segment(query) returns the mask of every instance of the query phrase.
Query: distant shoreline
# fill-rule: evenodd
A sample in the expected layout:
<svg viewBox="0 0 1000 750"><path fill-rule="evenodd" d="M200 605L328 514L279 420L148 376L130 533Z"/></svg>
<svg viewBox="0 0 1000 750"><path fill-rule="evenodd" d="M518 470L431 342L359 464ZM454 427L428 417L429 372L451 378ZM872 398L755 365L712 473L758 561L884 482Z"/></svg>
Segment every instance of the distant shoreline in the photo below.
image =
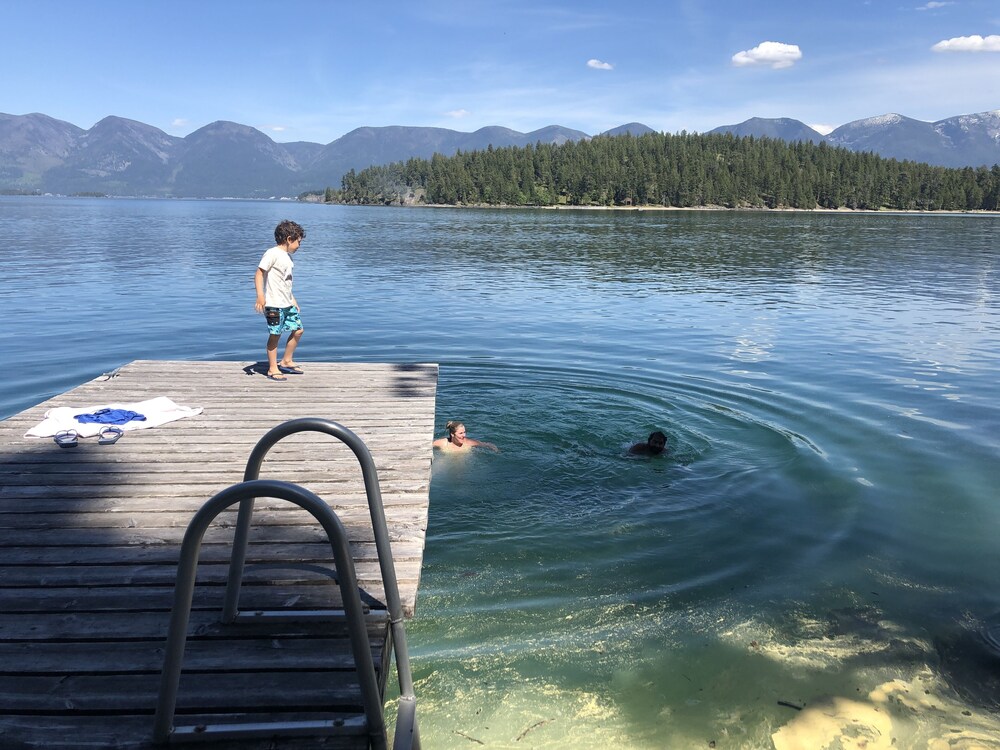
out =
<svg viewBox="0 0 1000 750"><path fill-rule="evenodd" d="M495 205L485 204L413 204L396 205L396 207L473 209L516 209L586 211L641 212L724 212L834 214L933 215L967 215L1000 216L1000 211L976 210L929 210L907 209L853 209L844 207L835 209L821 208L809 209L785 207L774 208L760 207L693 206L687 207L649 205L637 206L554 205L550 206L518 206L506 204ZM352 204L329 204L333 205L354 205Z"/></svg>
<svg viewBox="0 0 1000 750"><path fill-rule="evenodd" d="M324 205L406 208L506 210L589 211L634 212L728 212L773 213L837 214L846 215L971 215L1000 217L1000 210L950 210L886 209L816 208L810 209L786 207L771 208L763 207L690 206L686 207L653 205L625 206L567 205L457 204L434 204L413 202L385 204L364 204L329 202L307 197L270 197L266 198L234 197L219 197L197 198L193 197L86 195L68 195L48 193L17 193L0 191L0 196L34 198L91 198L113 200L153 200L176 201L180 200L213 201L296 202Z"/></svg>

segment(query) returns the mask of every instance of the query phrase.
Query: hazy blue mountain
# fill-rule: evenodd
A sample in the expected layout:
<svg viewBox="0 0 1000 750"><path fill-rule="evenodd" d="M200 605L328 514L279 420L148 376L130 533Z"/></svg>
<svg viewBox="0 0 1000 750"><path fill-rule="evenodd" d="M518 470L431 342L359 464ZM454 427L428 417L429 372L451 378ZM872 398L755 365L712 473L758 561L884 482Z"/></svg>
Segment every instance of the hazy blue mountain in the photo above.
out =
<svg viewBox="0 0 1000 750"><path fill-rule="evenodd" d="M77 141L86 131L72 124L39 113L17 116L0 113L0 188L31 190L41 188L43 174L52 168L61 165L71 153Z"/></svg>
<svg viewBox="0 0 1000 750"><path fill-rule="evenodd" d="M322 144L300 141L298 142L290 142L281 144L285 150L296 162L303 169L307 168L317 158L324 148Z"/></svg>
<svg viewBox="0 0 1000 750"><path fill-rule="evenodd" d="M424 127L385 126L357 128L322 148L297 183L303 190L340 186L341 176L352 169L359 171L367 167L418 158L430 159L436 152L449 157L459 151L466 152L485 149L491 145L495 148L514 146L522 147L537 142L559 144L569 141L590 138L586 133L557 126L549 126L526 134L499 126L485 127L473 132L462 132L442 128Z"/></svg>
<svg viewBox="0 0 1000 750"><path fill-rule="evenodd" d="M142 123L111 115L87 130L40 113L24 115L0 114L0 190L40 190L57 193L99 192L108 194L190 197L254 197L293 196L305 191L339 187L343 173L375 165L440 154L543 143L558 144L591 138L584 132L554 125L526 133L495 125L467 133L443 128L393 126L358 128L327 145L305 142L280 144L254 128L230 122L214 122L181 139ZM801 122L786 118L756 118L712 131L799 141L825 142L857 151L872 151L884 156L956 167L1000 164L1000 110L949 118L932 124L893 114L847 123L824 138ZM641 123L628 123L600 134L606 136L655 132Z"/></svg>
<svg viewBox="0 0 1000 750"><path fill-rule="evenodd" d="M147 195L168 194L173 165L184 146L184 140L167 134L157 128L135 121L109 115L78 137L71 151L60 164L46 171L42 179L42 188L56 192L101 192L114 195Z"/></svg>
<svg viewBox="0 0 1000 750"><path fill-rule="evenodd" d="M649 133L657 132L651 128L641 123L631 122L603 132L599 135L612 137L627 134L635 136L640 136Z"/></svg>
<svg viewBox="0 0 1000 750"><path fill-rule="evenodd" d="M730 133L739 137L765 137L792 142L801 141L817 143L821 142L825 139L821 134L798 120L787 118L761 118L755 117L736 125L723 126L713 129L708 133Z"/></svg>
<svg viewBox="0 0 1000 750"><path fill-rule="evenodd" d="M251 127L224 121L217 121L194 132L183 139L185 147L175 167L171 190L175 195L195 197L266 197L287 195L300 169L297 161L287 150L263 133Z"/></svg>
<svg viewBox="0 0 1000 750"><path fill-rule="evenodd" d="M454 153L456 137L472 136L441 128L388 126L384 127L361 127L324 146L303 175L303 184L309 184L314 188L339 187L341 176L352 169L359 171L370 166L401 161L414 157L429 158L435 153Z"/></svg>
<svg viewBox="0 0 1000 750"><path fill-rule="evenodd" d="M886 157L938 164L944 159L942 138L935 130L933 124L893 113L854 121L837 128L827 136L827 141L833 145L842 146L853 151L870 151Z"/></svg>
<svg viewBox="0 0 1000 750"><path fill-rule="evenodd" d="M893 113L850 122L834 130L825 137L799 121L786 118L753 118L737 125L723 126L708 132L714 133L730 132L738 136L768 137L791 141L824 142L858 152L873 152L883 157L922 162L945 167L990 166L1000 162L1000 110L953 117L933 123L917 120Z"/></svg>
<svg viewBox="0 0 1000 750"><path fill-rule="evenodd" d="M957 167L969 165L975 166L984 165L991 165L1000 161L998 154L1000 147L1000 110L957 116L934 123L935 130L945 139L946 147L950 147L952 158L948 160L948 165Z"/></svg>
<svg viewBox="0 0 1000 750"><path fill-rule="evenodd" d="M954 167L992 165L1000 162L1000 110L975 114L958 116L932 123L911 119L895 113L850 122L832 131L827 137L828 142L856 151L871 151L887 157L917 161L943 166Z"/></svg>
<svg viewBox="0 0 1000 750"><path fill-rule="evenodd" d="M591 136L581 131L575 130L556 125L552 125L524 134L524 144L510 144L513 145L525 145L538 143L560 145L569 141L589 140Z"/></svg>

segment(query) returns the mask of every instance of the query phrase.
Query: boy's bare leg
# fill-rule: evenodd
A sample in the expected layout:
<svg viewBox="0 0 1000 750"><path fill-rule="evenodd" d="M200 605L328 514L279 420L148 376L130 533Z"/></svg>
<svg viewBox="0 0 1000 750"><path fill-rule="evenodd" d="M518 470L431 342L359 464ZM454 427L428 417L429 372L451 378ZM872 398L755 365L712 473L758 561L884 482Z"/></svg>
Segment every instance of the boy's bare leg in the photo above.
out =
<svg viewBox="0 0 1000 750"><path fill-rule="evenodd" d="M268 359L268 370L267 374L271 376L276 376L280 379L284 379L278 368L277 359L277 351L280 335L269 334L266 346L266 350Z"/></svg>
<svg viewBox="0 0 1000 750"><path fill-rule="evenodd" d="M303 329L298 329L290 334L286 342L284 354L280 364L284 367L296 367L293 356L296 348L303 333Z"/></svg>

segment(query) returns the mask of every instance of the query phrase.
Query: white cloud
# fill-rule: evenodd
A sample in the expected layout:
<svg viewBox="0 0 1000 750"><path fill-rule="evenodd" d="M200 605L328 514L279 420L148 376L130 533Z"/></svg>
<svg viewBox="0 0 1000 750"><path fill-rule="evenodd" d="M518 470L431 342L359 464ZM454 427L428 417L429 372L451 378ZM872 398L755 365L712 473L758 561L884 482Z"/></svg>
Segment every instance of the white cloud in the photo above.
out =
<svg viewBox="0 0 1000 750"><path fill-rule="evenodd" d="M803 57L799 46L776 42L766 41L753 48L736 53L732 58L732 64L737 67L757 65L768 65L774 69L787 68Z"/></svg>
<svg viewBox="0 0 1000 750"><path fill-rule="evenodd" d="M587 66L594 69L605 70L613 70L613 65L609 63L596 59L591 59L587 61Z"/></svg>
<svg viewBox="0 0 1000 750"><path fill-rule="evenodd" d="M182 118L176 118L171 122L171 127L176 128L181 128L186 126L189 124L189 120Z"/></svg>
<svg viewBox="0 0 1000 750"><path fill-rule="evenodd" d="M937 52L1000 52L1000 35L992 35L984 37L977 35L957 37L941 41L932 46L932 51Z"/></svg>
<svg viewBox="0 0 1000 750"><path fill-rule="evenodd" d="M271 125L266 127L266 129L272 132L279 132L277 133L283 132L287 130L287 126L281 125Z"/></svg>
<svg viewBox="0 0 1000 750"><path fill-rule="evenodd" d="M445 112L444 114L449 117L453 118L458 119L466 117L472 113L464 109L458 109Z"/></svg>
<svg viewBox="0 0 1000 750"><path fill-rule="evenodd" d="M915 9L919 11L933 10L956 4L953 2L937 2L933 1L928 3Z"/></svg>
<svg viewBox="0 0 1000 750"><path fill-rule="evenodd" d="M835 129L835 126L824 124L808 124L808 126L822 135L827 135Z"/></svg>

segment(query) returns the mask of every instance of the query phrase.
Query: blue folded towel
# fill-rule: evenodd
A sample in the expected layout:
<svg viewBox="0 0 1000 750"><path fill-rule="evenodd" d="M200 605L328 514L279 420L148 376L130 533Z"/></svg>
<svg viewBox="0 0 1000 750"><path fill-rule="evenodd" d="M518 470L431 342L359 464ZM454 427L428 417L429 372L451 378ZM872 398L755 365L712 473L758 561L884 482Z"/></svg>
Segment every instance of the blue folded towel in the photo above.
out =
<svg viewBox="0 0 1000 750"><path fill-rule="evenodd" d="M79 414L75 417L79 422L84 423L113 424L117 425L124 424L131 421L145 421L146 417L138 412L122 409L118 409L104 408L88 414Z"/></svg>

